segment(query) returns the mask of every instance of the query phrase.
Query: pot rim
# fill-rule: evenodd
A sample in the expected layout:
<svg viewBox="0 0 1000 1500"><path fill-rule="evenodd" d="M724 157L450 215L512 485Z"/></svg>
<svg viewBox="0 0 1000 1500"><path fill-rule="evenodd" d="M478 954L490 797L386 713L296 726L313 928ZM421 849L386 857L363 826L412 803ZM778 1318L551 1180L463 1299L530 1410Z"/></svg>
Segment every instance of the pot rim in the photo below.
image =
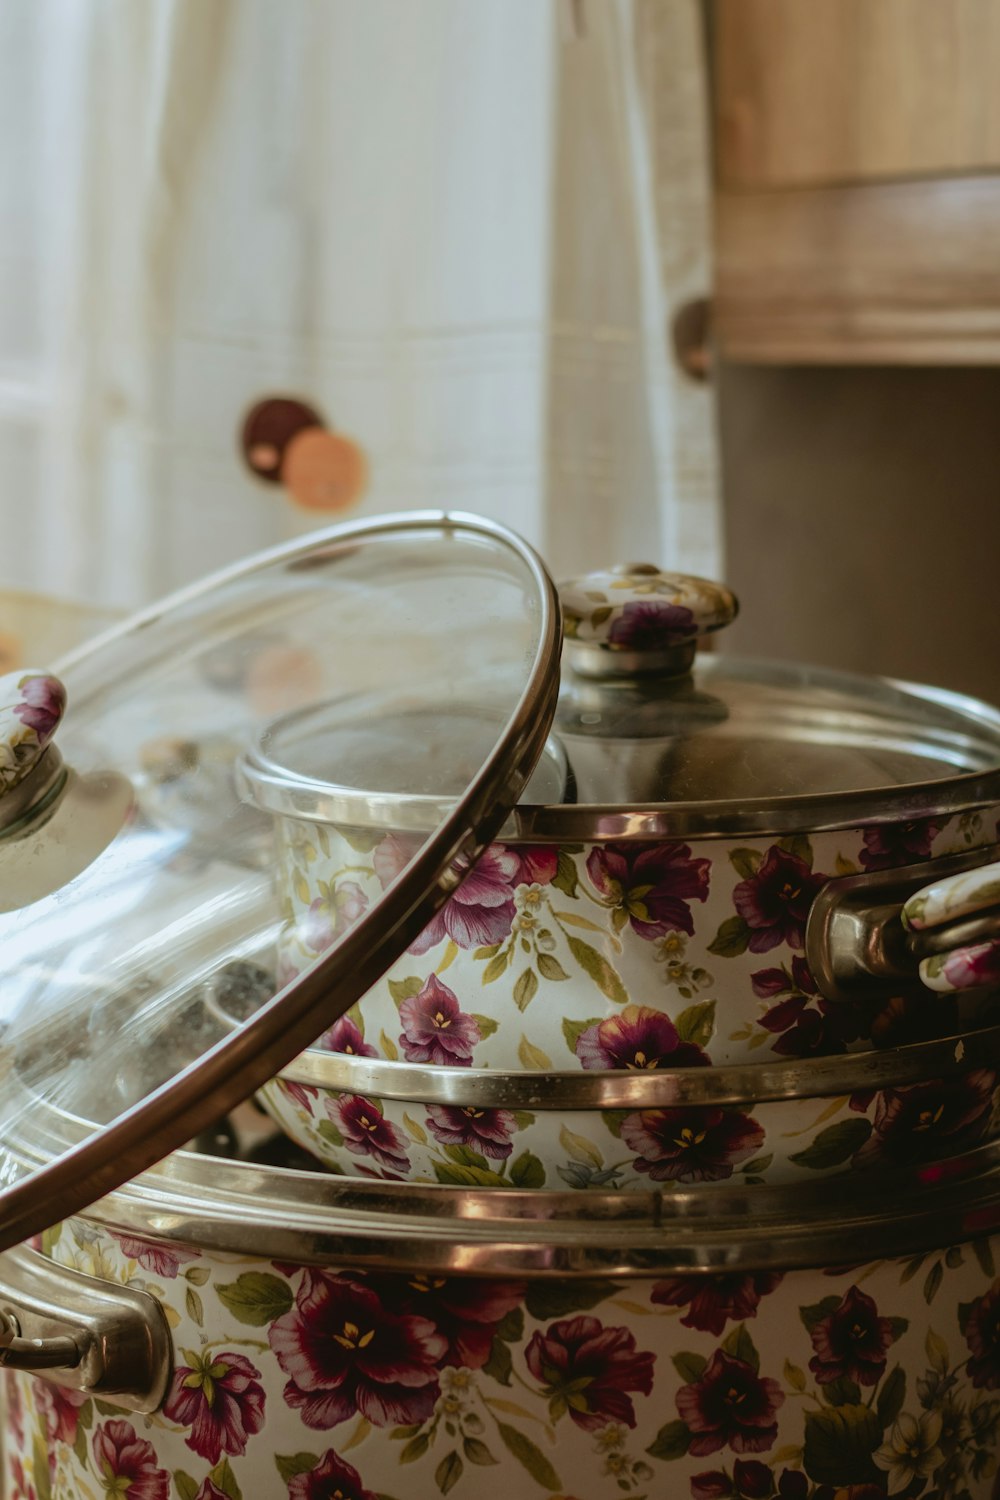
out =
<svg viewBox="0 0 1000 1500"><path fill-rule="evenodd" d="M523 1071L416 1064L326 1051L312 1046L279 1071L278 1079L318 1086L337 1092L423 1104L559 1111L568 1109L631 1110L693 1105L743 1105L782 1100L792 1102L932 1081L1000 1064L1000 1025L929 1041L910 1043L892 1049L805 1058L786 1062L766 1062L647 1072L605 1070Z"/></svg>
<svg viewBox="0 0 1000 1500"><path fill-rule="evenodd" d="M1000 1227L1000 1140L959 1156L920 1167L893 1166L835 1186L826 1181L777 1187L658 1190L630 1193L479 1189L357 1179L178 1152L84 1210L79 1216L110 1231L248 1257L384 1271L511 1278L590 1277L614 1278L824 1268L942 1250L942 1225L948 1225L948 1244L981 1240ZM17 1157L30 1162L38 1153L37 1132L27 1153L15 1144ZM56 1125L62 1137L76 1123L64 1114Z"/></svg>

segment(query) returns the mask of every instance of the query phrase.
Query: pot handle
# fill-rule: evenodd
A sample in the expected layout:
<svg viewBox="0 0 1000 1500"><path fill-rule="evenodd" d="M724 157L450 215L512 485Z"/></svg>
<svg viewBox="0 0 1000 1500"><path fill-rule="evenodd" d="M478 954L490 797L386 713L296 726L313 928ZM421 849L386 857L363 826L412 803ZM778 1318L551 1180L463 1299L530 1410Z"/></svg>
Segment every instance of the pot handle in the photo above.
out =
<svg viewBox="0 0 1000 1500"><path fill-rule="evenodd" d="M1000 985L1000 845L939 859L922 864L831 880L819 893L809 914L805 942L805 958L821 993L830 1001L878 1000L922 986L941 995Z"/></svg>
<svg viewBox="0 0 1000 1500"><path fill-rule="evenodd" d="M149 1294L134 1288L96 1279L56 1263L36 1251L24 1246L0 1254L0 1366L38 1374L58 1385L109 1400L126 1410L141 1413L155 1412L165 1398L173 1367L173 1348L169 1327L161 1304Z"/></svg>

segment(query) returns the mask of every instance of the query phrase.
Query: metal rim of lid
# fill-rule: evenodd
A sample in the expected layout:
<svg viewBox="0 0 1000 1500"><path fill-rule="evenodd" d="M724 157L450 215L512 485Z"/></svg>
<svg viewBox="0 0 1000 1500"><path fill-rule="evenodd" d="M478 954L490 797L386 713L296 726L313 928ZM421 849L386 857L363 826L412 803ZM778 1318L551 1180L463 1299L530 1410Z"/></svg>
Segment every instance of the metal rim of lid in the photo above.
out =
<svg viewBox="0 0 1000 1500"><path fill-rule="evenodd" d="M438 829L425 842L376 910L379 924L362 917L327 961L321 960L271 1001L240 1031L222 1041L122 1116L0 1192L0 1249L12 1246L83 1208L168 1154L265 1083L365 992L423 928L455 888L457 870L472 864L494 835L527 782L548 735L558 690L559 614L554 584L533 548L500 524L460 512L416 511L335 527L258 555L180 591L101 636L60 664L62 670L221 586L282 562L356 544L364 539L401 531L462 531L492 540L517 556L539 597L538 644L504 735Z"/></svg>

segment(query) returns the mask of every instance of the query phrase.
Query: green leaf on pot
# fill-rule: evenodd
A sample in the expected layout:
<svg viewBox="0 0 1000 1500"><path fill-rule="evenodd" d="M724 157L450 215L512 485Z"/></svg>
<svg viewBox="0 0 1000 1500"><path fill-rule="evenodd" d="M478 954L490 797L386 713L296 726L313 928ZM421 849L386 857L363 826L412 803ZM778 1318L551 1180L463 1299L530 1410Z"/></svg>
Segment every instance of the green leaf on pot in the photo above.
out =
<svg viewBox="0 0 1000 1500"><path fill-rule="evenodd" d="M804 1150L792 1154L789 1159L794 1164L816 1170L824 1170L844 1163L860 1149L868 1139L872 1131L871 1121L860 1117L841 1121L822 1130Z"/></svg>
<svg viewBox="0 0 1000 1500"><path fill-rule="evenodd" d="M209 1480L225 1495L231 1500L243 1500L242 1492L238 1484L228 1459L224 1457L209 1473Z"/></svg>
<svg viewBox="0 0 1000 1500"><path fill-rule="evenodd" d="M485 1443L475 1437L463 1436L463 1451L467 1459L472 1463L482 1466L492 1466L498 1462Z"/></svg>
<svg viewBox="0 0 1000 1500"><path fill-rule="evenodd" d="M569 974L552 954L543 952L538 955L538 969L544 979L552 981L561 981L569 979Z"/></svg>
<svg viewBox="0 0 1000 1500"><path fill-rule="evenodd" d="M576 898L578 890L578 878L574 860L563 849L558 852L557 872L553 879L552 884L564 894L571 898Z"/></svg>
<svg viewBox="0 0 1000 1500"><path fill-rule="evenodd" d="M395 1043L388 1035L383 1028L380 1033L380 1043L384 1056L391 1061L398 1061L398 1049Z"/></svg>
<svg viewBox="0 0 1000 1500"><path fill-rule="evenodd" d="M784 1365L784 1374L786 1381L794 1391L801 1392L805 1390L807 1382L805 1372L786 1358Z"/></svg>
<svg viewBox="0 0 1000 1500"><path fill-rule="evenodd" d="M666 1423L659 1431L653 1442L645 1451L652 1457L666 1461L675 1460L685 1456L690 1445L692 1434L684 1421L677 1419Z"/></svg>
<svg viewBox="0 0 1000 1500"><path fill-rule="evenodd" d="M457 1451L453 1450L441 1460L435 1471L435 1480L442 1495L449 1493L461 1477L464 1469L464 1463Z"/></svg>
<svg viewBox="0 0 1000 1500"><path fill-rule="evenodd" d="M488 1168L488 1162L483 1155L462 1144L450 1143L443 1147L444 1154L451 1160L460 1165L481 1168Z"/></svg>
<svg viewBox="0 0 1000 1500"><path fill-rule="evenodd" d="M414 1462L423 1457L429 1449L431 1444L431 1438L426 1432L419 1432L408 1441L400 1452L398 1461L400 1464Z"/></svg>
<svg viewBox="0 0 1000 1500"><path fill-rule="evenodd" d="M617 1139L621 1139L621 1131L623 1123L628 1117L630 1112L626 1110L603 1110L600 1115L610 1133Z"/></svg>
<svg viewBox="0 0 1000 1500"><path fill-rule="evenodd" d="M840 1299L835 1295L829 1295L816 1304L800 1306L799 1311L801 1319L807 1331L811 1334L818 1324L833 1313L840 1306Z"/></svg>
<svg viewBox="0 0 1000 1500"><path fill-rule="evenodd" d="M484 961L499 952L501 946L500 942L489 945L484 945L477 948L473 951L473 958L477 961Z"/></svg>
<svg viewBox="0 0 1000 1500"><path fill-rule="evenodd" d="M544 1166L538 1157L531 1152L526 1150L513 1160L510 1167L509 1175L512 1185L522 1188L539 1188L545 1186L546 1176Z"/></svg>
<svg viewBox="0 0 1000 1500"><path fill-rule="evenodd" d="M746 952L751 934L749 926L742 917L737 915L727 919L721 924L715 937L708 947L708 951L717 956L724 957L737 957Z"/></svg>
<svg viewBox="0 0 1000 1500"><path fill-rule="evenodd" d="M299 1475L310 1472L319 1465L320 1460L318 1455L307 1452L300 1452L293 1455L275 1455L275 1463L281 1478L286 1484L293 1478Z"/></svg>
<svg viewBox="0 0 1000 1500"><path fill-rule="evenodd" d="M86 1468L88 1463L87 1432L83 1425L78 1422L77 1429L73 1446L73 1450L80 1463Z"/></svg>
<svg viewBox="0 0 1000 1500"><path fill-rule="evenodd" d="M523 971L514 984L513 995L514 1001L518 1009L523 1012L536 994L538 989L538 979L533 969L529 968Z"/></svg>
<svg viewBox="0 0 1000 1500"><path fill-rule="evenodd" d="M190 1285L185 1292L185 1303L188 1314L200 1328L204 1323L204 1314L202 1301L199 1295Z"/></svg>
<svg viewBox="0 0 1000 1500"><path fill-rule="evenodd" d="M419 1122L412 1118L408 1113L404 1111L402 1116L403 1124L411 1138L419 1144L423 1145L427 1144L428 1138L427 1133Z"/></svg>
<svg viewBox="0 0 1000 1500"><path fill-rule="evenodd" d="M540 1049L528 1041L523 1034L518 1049L518 1057L522 1068L528 1071L547 1071L552 1069L552 1063L548 1056Z"/></svg>
<svg viewBox="0 0 1000 1500"><path fill-rule="evenodd" d="M211 1273L208 1267L202 1266L193 1266L188 1268L182 1273L184 1278L193 1285L198 1286L203 1286L208 1282Z"/></svg>
<svg viewBox="0 0 1000 1500"><path fill-rule="evenodd" d="M943 1376L947 1374L950 1362L948 1348L944 1339L933 1330L929 1328L925 1337L925 1350L929 1366L939 1374Z"/></svg>
<svg viewBox="0 0 1000 1500"><path fill-rule="evenodd" d="M520 1110L521 1111L513 1111L516 1129L521 1132L535 1124L535 1116L532 1112Z"/></svg>
<svg viewBox="0 0 1000 1500"><path fill-rule="evenodd" d="M45 1445L39 1435L34 1436L32 1450L34 1465L34 1482L37 1496L37 1500L51 1500L51 1490L48 1459Z"/></svg>
<svg viewBox="0 0 1000 1500"><path fill-rule="evenodd" d="M554 1281L541 1280L530 1284L525 1296L525 1306L529 1315L539 1322L564 1317L572 1313L591 1310L616 1292L616 1284L610 1280Z"/></svg>
<svg viewBox="0 0 1000 1500"><path fill-rule="evenodd" d="M861 1391L856 1381L843 1377L837 1380L824 1384L821 1388L821 1395L826 1405L833 1407L861 1404Z"/></svg>
<svg viewBox="0 0 1000 1500"><path fill-rule="evenodd" d="M706 1358L699 1354L687 1351L682 1351L672 1356L672 1362L676 1371L685 1384L694 1384L700 1379L707 1364Z"/></svg>
<svg viewBox="0 0 1000 1500"><path fill-rule="evenodd" d="M752 1160L744 1165L741 1169L745 1174L757 1175L765 1173L770 1167L773 1161L773 1153L766 1153Z"/></svg>
<svg viewBox="0 0 1000 1500"><path fill-rule="evenodd" d="M909 1326L909 1320L901 1317L890 1317L886 1320L890 1326L893 1341L896 1341L904 1335Z"/></svg>
<svg viewBox="0 0 1000 1500"><path fill-rule="evenodd" d="M485 985L493 982L506 972L513 959L513 951L510 947L495 954L488 962L482 976L482 983Z"/></svg>
<svg viewBox="0 0 1000 1500"><path fill-rule="evenodd" d="M942 1284L944 1276L944 1269L939 1259L933 1265L925 1280L923 1291L924 1299L928 1305L933 1301Z"/></svg>
<svg viewBox="0 0 1000 1500"><path fill-rule="evenodd" d="M971 1247L978 1263L986 1276L992 1279L995 1275L995 1265L989 1241L981 1239L971 1241Z"/></svg>
<svg viewBox="0 0 1000 1500"><path fill-rule="evenodd" d="M578 1161L588 1162L600 1171L604 1165L603 1156L592 1142L562 1125L559 1134L560 1145L570 1159Z"/></svg>
<svg viewBox="0 0 1000 1500"><path fill-rule="evenodd" d="M524 1310L519 1306L509 1311L495 1327L496 1336L507 1342L519 1342L523 1336L524 1330Z"/></svg>
<svg viewBox="0 0 1000 1500"><path fill-rule="evenodd" d="M570 1051L575 1055L577 1042L580 1036L592 1027L599 1025L601 1017L593 1017L582 1021L571 1020L565 1017L562 1022L562 1032Z"/></svg>
<svg viewBox="0 0 1000 1500"><path fill-rule="evenodd" d="M317 1124L317 1130L320 1138L336 1148L343 1147L343 1135L333 1121L328 1119L322 1119Z"/></svg>
<svg viewBox="0 0 1000 1500"><path fill-rule="evenodd" d="M239 1322L256 1327L263 1327L289 1312L293 1304L293 1293L289 1284L273 1274L255 1271L241 1274L234 1283L219 1284L216 1289L221 1301Z"/></svg>
<svg viewBox="0 0 1000 1500"><path fill-rule="evenodd" d="M435 1161L433 1165L436 1180L441 1184L475 1186L506 1187L507 1183L494 1171L447 1162Z"/></svg>
<svg viewBox="0 0 1000 1500"><path fill-rule="evenodd" d="M723 1350L732 1357L740 1360L750 1366L756 1374L759 1370L760 1361L758 1351L744 1323L735 1326L723 1340L722 1345Z"/></svg>
<svg viewBox="0 0 1000 1500"><path fill-rule="evenodd" d="M351 848L360 853L369 853L377 847L383 836L380 831L357 828L346 828L338 826L338 831Z"/></svg>
<svg viewBox="0 0 1000 1500"><path fill-rule="evenodd" d="M906 1394L906 1376L901 1366L896 1365L881 1385L876 1402L876 1411L883 1429L890 1427L896 1420L903 1408Z"/></svg>
<svg viewBox="0 0 1000 1500"><path fill-rule="evenodd" d="M816 1482L839 1486L856 1485L876 1480L881 1476L871 1457L882 1441L882 1428L875 1412L863 1405L845 1405L806 1412L803 1464L807 1476Z"/></svg>
<svg viewBox="0 0 1000 1500"><path fill-rule="evenodd" d="M798 833L778 840L778 847L787 853L800 860L811 869L813 864L813 850L810 840L806 834Z"/></svg>
<svg viewBox="0 0 1000 1500"><path fill-rule="evenodd" d="M629 997L621 978L611 964L593 947L582 939L572 935L567 935L569 948L577 962L607 998L618 1004L623 1005L628 1003Z"/></svg>
<svg viewBox="0 0 1000 1500"><path fill-rule="evenodd" d="M914 1257L908 1261L900 1277L901 1286L914 1277L924 1264L927 1258L926 1254L922 1254Z"/></svg>
<svg viewBox="0 0 1000 1500"><path fill-rule="evenodd" d="M524 1434L517 1429L499 1421L497 1425L501 1439L508 1450L537 1482L541 1486L551 1492L560 1490L562 1486L559 1477L549 1461L537 1446Z"/></svg>
<svg viewBox="0 0 1000 1500"><path fill-rule="evenodd" d="M495 1033L498 1028L498 1022L493 1018L477 1013L472 1013L472 1018L476 1023L479 1029L481 1038L484 1040Z"/></svg>
<svg viewBox="0 0 1000 1500"><path fill-rule="evenodd" d="M388 986L391 996L398 1009L405 1000L415 997L423 987L423 982L419 977L411 976L398 980L388 979Z"/></svg>
<svg viewBox="0 0 1000 1500"><path fill-rule="evenodd" d="M730 851L729 856L730 861L737 873L745 880L753 877L757 872L762 861L762 854L757 850L750 848L739 848Z"/></svg>
<svg viewBox="0 0 1000 1500"><path fill-rule="evenodd" d="M953 1246L948 1248L945 1254L945 1264L948 1269L956 1269L964 1263L963 1249L959 1246Z"/></svg>
<svg viewBox="0 0 1000 1500"><path fill-rule="evenodd" d="M483 1373L500 1384L509 1387L512 1383L512 1356L507 1342L495 1335L492 1341L489 1356L483 1367Z"/></svg>
<svg viewBox="0 0 1000 1500"><path fill-rule="evenodd" d="M689 1006L676 1017L674 1024L681 1040L705 1048L713 1037L715 1030L715 1021L716 1001L710 1000Z"/></svg>
<svg viewBox="0 0 1000 1500"><path fill-rule="evenodd" d="M173 1475L174 1484L179 1500L196 1500L199 1488L198 1483L183 1470L174 1470ZM86 1453L84 1453L82 1461L86 1464Z"/></svg>

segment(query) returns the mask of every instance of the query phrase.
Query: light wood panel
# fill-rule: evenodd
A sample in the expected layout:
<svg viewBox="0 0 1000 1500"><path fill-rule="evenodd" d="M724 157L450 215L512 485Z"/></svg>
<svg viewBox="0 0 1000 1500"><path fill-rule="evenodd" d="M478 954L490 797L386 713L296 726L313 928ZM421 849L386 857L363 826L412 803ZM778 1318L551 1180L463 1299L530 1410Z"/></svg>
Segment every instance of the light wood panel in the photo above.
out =
<svg viewBox="0 0 1000 1500"><path fill-rule="evenodd" d="M731 359L775 362L1000 363L1000 175L761 193L725 192L716 198L716 283L713 303L715 336L722 355Z"/></svg>
<svg viewBox="0 0 1000 1500"><path fill-rule="evenodd" d="M1000 168L1000 0L714 0L715 106L718 181L727 189L782 187L948 172L976 172Z"/></svg>

